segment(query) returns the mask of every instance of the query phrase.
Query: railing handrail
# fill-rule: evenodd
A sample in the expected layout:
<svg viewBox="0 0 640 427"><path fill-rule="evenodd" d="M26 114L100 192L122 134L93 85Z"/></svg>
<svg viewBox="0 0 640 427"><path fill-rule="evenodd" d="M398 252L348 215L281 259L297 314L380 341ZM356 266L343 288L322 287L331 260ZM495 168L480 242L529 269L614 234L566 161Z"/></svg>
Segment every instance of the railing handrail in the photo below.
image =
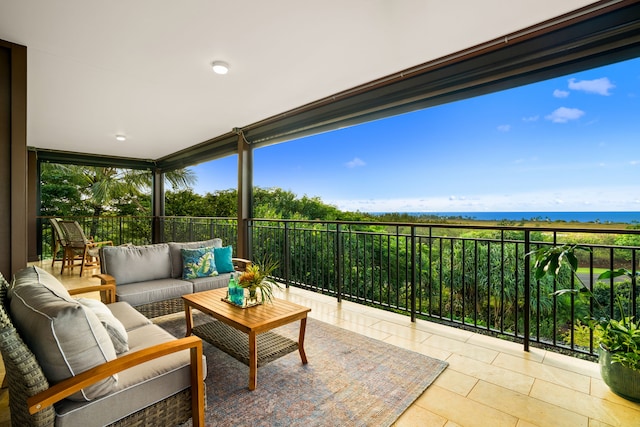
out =
<svg viewBox="0 0 640 427"><path fill-rule="evenodd" d="M491 230L518 231L526 231L524 230L547 232L561 232L582 233L599 234L603 233L610 234L627 234L640 235L640 229L630 228L600 228L596 225L587 228L577 227L549 226L502 225L468 224L433 223L427 222L391 222L357 221L325 220L284 219L253 218L248 221L255 222L278 222L295 223L328 224L326 223L345 225L370 226L411 227L423 227L447 229Z"/></svg>

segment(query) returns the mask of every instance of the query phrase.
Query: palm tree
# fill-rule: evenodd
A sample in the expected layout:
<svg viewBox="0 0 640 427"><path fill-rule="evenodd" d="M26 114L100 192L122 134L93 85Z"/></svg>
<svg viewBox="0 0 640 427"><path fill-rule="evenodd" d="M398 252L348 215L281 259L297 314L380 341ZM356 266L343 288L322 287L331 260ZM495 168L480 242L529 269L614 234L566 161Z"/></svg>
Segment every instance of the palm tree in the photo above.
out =
<svg viewBox="0 0 640 427"><path fill-rule="evenodd" d="M56 170L58 180L62 179L72 185L76 185L84 201L92 211L95 218L99 217L105 210L113 209L120 202L126 201L135 205L137 211L145 211L149 209L141 202L149 198L152 182L152 174L149 170L127 169L112 167L101 167L59 164L51 164L45 163L43 167L43 174ZM195 183L197 179L193 171L188 168L184 168L165 173L165 178L174 189L190 188ZM95 234L97 224L97 220L93 221L91 235Z"/></svg>

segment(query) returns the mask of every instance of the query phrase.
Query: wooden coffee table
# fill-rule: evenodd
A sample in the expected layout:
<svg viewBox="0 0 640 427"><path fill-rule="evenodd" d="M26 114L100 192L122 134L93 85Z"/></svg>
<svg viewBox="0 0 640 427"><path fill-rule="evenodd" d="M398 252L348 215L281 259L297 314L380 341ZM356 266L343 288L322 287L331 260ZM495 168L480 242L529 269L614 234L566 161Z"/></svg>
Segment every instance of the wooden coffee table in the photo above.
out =
<svg viewBox="0 0 640 427"><path fill-rule="evenodd" d="M259 358L258 351L258 334L264 334L270 342L278 344L278 340L291 341L274 333L267 331L300 319L300 326L298 342L293 342L295 348L296 343L303 364L307 364L307 359L304 349L304 340L307 316L311 309L285 300L274 298L272 303L268 303L248 308L240 308L222 300L228 292L225 288L183 295L185 307L186 323L186 336L193 334L197 335L241 360L237 354L233 354L227 349L238 343L225 342L218 338L224 335L226 340L238 341L233 332L240 331L248 335L248 341L242 342L248 344L249 390L255 390L257 383L257 371ZM222 331L218 330L212 333L201 335L198 330L201 326L193 327L192 308L197 309L211 316L225 325L213 321L208 327L215 325L216 329L227 325L234 330ZM286 354L292 350L284 350ZM228 332L223 334L219 332Z"/></svg>

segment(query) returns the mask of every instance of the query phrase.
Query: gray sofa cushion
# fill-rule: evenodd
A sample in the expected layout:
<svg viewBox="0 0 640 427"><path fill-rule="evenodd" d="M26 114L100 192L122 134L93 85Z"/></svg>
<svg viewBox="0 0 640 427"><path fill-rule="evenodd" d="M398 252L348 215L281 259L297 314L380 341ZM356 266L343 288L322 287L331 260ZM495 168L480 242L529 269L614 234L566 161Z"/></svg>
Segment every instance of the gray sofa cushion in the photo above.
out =
<svg viewBox="0 0 640 427"><path fill-rule="evenodd" d="M222 248L222 240L219 238L215 238L209 240L203 241L180 243L182 242L172 242L168 243L170 251L171 263L171 277L176 278L182 278L183 266L181 249L194 249L206 247Z"/></svg>
<svg viewBox="0 0 640 427"><path fill-rule="evenodd" d="M73 426L106 425L137 411L141 408L162 400L180 391L190 387L190 354L188 350L166 356L123 371L119 375L120 380L116 390L112 393L90 402L82 404L65 400L56 406L57 419L56 426L62 427ZM129 331L129 339L130 353L153 345L174 340L173 336L156 325L150 324Z"/></svg>
<svg viewBox="0 0 640 427"><path fill-rule="evenodd" d="M36 267L30 267L17 273L9 291L11 316L18 331L34 354L46 377L52 384L78 374L91 368L116 358L116 352L107 331L95 314L71 298L65 288L50 274ZM73 395L70 399L82 401L91 400L111 392L116 388L117 376L112 376Z"/></svg>
<svg viewBox="0 0 640 427"><path fill-rule="evenodd" d="M192 279L188 280L193 283L194 292L198 292L226 287L227 287L230 279L231 274L227 273L216 276Z"/></svg>
<svg viewBox="0 0 640 427"><path fill-rule="evenodd" d="M100 249L101 267L101 271L114 277L116 281L117 286L140 282L144 282L159 279L163 279L171 277L171 258L169 252L169 246L166 244L152 244L154 245L132 246L104 246Z"/></svg>
<svg viewBox="0 0 640 427"><path fill-rule="evenodd" d="M134 306L180 297L183 295L193 293L193 284L189 281L184 281L179 279L167 278L150 281L126 284L127 285L118 285L116 289L116 296L118 301L125 301Z"/></svg>
<svg viewBox="0 0 640 427"><path fill-rule="evenodd" d="M150 320L138 311L134 309L132 309L130 304L126 302L115 302L117 303L108 304L107 307L112 313L123 325L126 331L128 332L141 327L152 323Z"/></svg>
<svg viewBox="0 0 640 427"><path fill-rule="evenodd" d="M67 290L56 278L46 271L34 266L22 270L13 277L12 284L8 291L9 298L13 297L13 291L18 288L24 285L30 286L39 283L60 298L73 303L74 299L70 295Z"/></svg>

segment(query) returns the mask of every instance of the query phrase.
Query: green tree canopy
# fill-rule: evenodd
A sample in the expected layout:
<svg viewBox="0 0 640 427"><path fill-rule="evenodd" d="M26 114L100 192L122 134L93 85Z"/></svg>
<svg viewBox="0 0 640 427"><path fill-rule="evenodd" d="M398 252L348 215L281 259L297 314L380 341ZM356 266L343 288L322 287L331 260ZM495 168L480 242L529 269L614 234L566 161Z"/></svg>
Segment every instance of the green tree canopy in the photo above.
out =
<svg viewBox="0 0 640 427"><path fill-rule="evenodd" d="M104 212L113 212L118 215L137 215L149 213L152 173L148 170L124 169L122 168L43 163L41 169L41 199L42 203L41 214L47 216L91 215L99 216ZM196 182L196 177L190 169L178 169L164 175L173 188L188 188Z"/></svg>
<svg viewBox="0 0 640 427"><path fill-rule="evenodd" d="M277 188L265 188L255 187L253 196L254 200L254 209L253 216L257 218L282 219L340 220L355 221L373 218L367 214L353 213L340 211L337 207L324 203L319 197L297 196L293 192ZM208 193L203 196L195 193L189 189L173 192L168 190L165 195L165 215L171 216L237 217L237 189L218 190L212 193Z"/></svg>

